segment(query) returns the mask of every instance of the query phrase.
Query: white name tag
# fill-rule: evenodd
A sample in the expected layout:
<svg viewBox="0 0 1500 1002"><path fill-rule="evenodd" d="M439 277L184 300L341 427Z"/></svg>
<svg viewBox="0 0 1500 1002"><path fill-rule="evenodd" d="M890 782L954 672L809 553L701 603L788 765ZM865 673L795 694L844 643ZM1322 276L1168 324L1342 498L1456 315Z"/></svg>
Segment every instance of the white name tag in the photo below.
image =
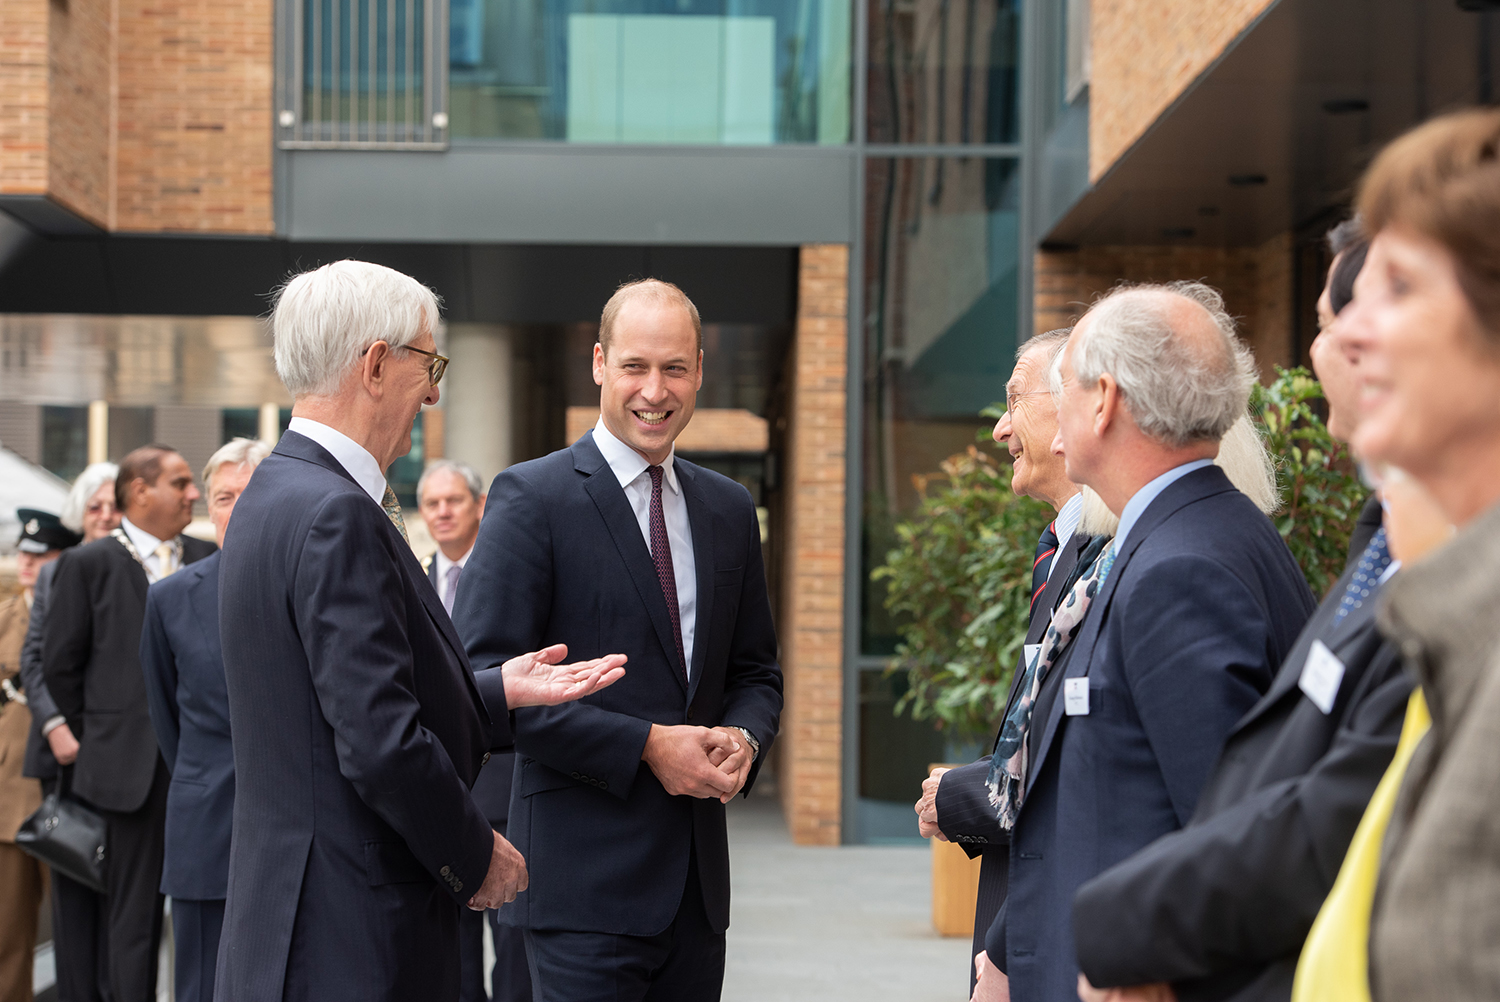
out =
<svg viewBox="0 0 1500 1002"><path fill-rule="evenodd" d="M1025 644L1023 654L1024 664L1027 668L1036 663L1040 656L1043 644Z"/></svg>
<svg viewBox="0 0 1500 1002"><path fill-rule="evenodd" d="M1088 715L1090 711L1088 679L1084 677L1064 679L1064 706L1065 714L1071 716Z"/></svg>
<svg viewBox="0 0 1500 1002"><path fill-rule="evenodd" d="M1299 681L1299 688L1325 715L1331 713L1345 670L1345 664L1320 640L1314 640L1304 665Z"/></svg>

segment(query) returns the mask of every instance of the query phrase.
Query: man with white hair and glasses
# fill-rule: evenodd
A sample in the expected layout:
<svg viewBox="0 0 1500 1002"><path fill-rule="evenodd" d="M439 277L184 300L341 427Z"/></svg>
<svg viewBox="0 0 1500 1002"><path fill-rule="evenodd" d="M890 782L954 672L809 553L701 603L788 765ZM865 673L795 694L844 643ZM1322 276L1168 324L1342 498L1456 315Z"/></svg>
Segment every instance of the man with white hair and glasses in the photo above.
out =
<svg viewBox="0 0 1500 1002"><path fill-rule="evenodd" d="M1092 488L1120 521L1113 541L1060 605L1039 654L1041 670L1060 682L1059 696L1031 726L1041 734L1025 784L1013 790L1010 885L1006 903L988 932L975 999L1075 1002L1079 991L1072 904L1078 885L1190 819L1200 790L1229 730L1264 692L1314 606L1313 595L1273 524L1213 463L1222 437L1244 413L1255 371L1217 292L1197 282L1121 288L1096 303L1077 325L1055 369L1059 430L1053 447L1065 457L1068 480Z"/></svg>
<svg viewBox="0 0 1500 1002"><path fill-rule="evenodd" d="M509 710L576 699L624 676L622 655L563 666L567 649L558 644L474 674L446 611L408 545L402 511L384 477L389 464L410 448L412 424L424 404L435 404L447 359L437 352L438 305L434 293L407 276L374 264L345 260L294 277L278 294L272 320L276 367L295 400L290 428L240 497L226 537L220 584L220 618L236 770L233 836L215 997L225 1002L284 999L457 1000L459 993L458 908L494 908L527 888L525 860L490 825L468 791L488 753L510 746Z"/></svg>

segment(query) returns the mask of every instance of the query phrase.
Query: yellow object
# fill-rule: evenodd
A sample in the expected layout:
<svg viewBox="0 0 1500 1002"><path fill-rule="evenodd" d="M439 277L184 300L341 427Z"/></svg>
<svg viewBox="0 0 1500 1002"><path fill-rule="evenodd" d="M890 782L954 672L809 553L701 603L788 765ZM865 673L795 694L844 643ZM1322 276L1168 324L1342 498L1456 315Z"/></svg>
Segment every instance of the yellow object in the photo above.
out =
<svg viewBox="0 0 1500 1002"><path fill-rule="evenodd" d="M934 928L941 937L973 937L981 858L970 859L958 845L932 838L932 915Z"/></svg>
<svg viewBox="0 0 1500 1002"><path fill-rule="evenodd" d="M1370 925L1382 846L1399 789L1418 743L1431 727L1431 718L1420 688L1412 693L1394 758L1378 786L1357 829L1330 894L1320 910L1304 946L1295 975L1292 1002L1370 1002L1368 959Z"/></svg>

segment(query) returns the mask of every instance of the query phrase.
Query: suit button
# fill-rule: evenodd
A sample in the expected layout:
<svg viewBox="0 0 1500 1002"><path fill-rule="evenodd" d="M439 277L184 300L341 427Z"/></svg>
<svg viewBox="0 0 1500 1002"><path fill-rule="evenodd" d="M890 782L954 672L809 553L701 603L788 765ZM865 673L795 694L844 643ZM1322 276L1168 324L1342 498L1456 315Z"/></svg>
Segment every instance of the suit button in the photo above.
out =
<svg viewBox="0 0 1500 1002"><path fill-rule="evenodd" d="M694 710L690 708L687 712L686 719L690 721L694 719Z"/></svg>
<svg viewBox="0 0 1500 1002"><path fill-rule="evenodd" d="M489 762L491 758L491 754L487 752L482 756L481 761L481 767Z"/></svg>
<svg viewBox="0 0 1500 1002"><path fill-rule="evenodd" d="M608 788L607 782L600 781L599 786L601 790L607 790Z"/></svg>
<svg viewBox="0 0 1500 1002"><path fill-rule="evenodd" d="M463 888L463 883L460 881L455 881L454 885L454 889L455 893L461 892Z"/></svg>
<svg viewBox="0 0 1500 1002"><path fill-rule="evenodd" d="M572 779L578 780L584 778L577 772L575 771L570 774Z"/></svg>
<svg viewBox="0 0 1500 1002"><path fill-rule="evenodd" d="M441 868L440 873L445 879L450 876L451 871L450 867L445 865Z"/></svg>

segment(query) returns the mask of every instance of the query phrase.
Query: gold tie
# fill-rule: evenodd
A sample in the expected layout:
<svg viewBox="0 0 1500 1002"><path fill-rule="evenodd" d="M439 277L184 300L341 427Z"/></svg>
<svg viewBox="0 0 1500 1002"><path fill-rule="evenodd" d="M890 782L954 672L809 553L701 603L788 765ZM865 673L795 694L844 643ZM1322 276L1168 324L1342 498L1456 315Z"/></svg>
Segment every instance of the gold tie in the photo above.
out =
<svg viewBox="0 0 1500 1002"><path fill-rule="evenodd" d="M401 506L393 490L387 485L382 501L382 506L386 514L402 536L409 544L409 539L403 518Z"/></svg>
<svg viewBox="0 0 1500 1002"><path fill-rule="evenodd" d="M176 561L176 550L171 542L167 541L160 544L154 551L158 559L158 580L168 577L178 569Z"/></svg>

